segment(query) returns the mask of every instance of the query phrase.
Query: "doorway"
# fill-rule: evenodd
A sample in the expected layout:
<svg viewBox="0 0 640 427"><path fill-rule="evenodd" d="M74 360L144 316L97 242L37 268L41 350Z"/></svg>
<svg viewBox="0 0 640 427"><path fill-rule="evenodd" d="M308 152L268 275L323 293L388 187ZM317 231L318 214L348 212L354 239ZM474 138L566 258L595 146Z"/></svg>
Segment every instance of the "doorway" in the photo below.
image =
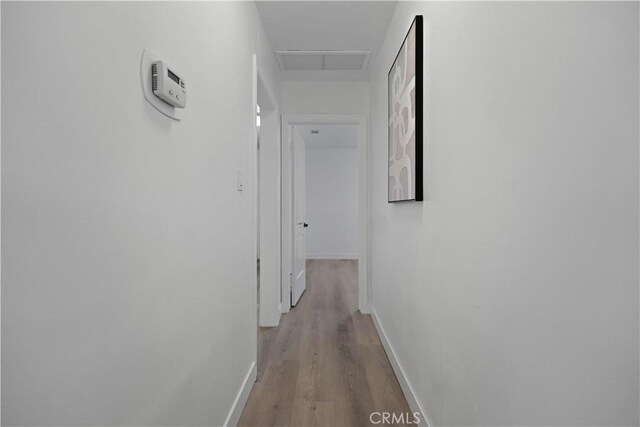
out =
<svg viewBox="0 0 640 427"><path fill-rule="evenodd" d="M284 115L282 121L283 143L282 160L282 312L286 313L294 306L304 291L306 270L307 229L314 238L314 244L322 246L322 237L328 237L321 234L321 221L315 225L309 220L305 202L306 180L311 177L306 173L304 159L308 158L309 144L304 140L321 142L323 128L326 136L336 132L351 133L355 136L355 148L353 152L355 160L356 174L355 209L355 219L344 226L354 228L355 236L355 246L341 253L328 251L322 254L315 246L310 256L357 259L358 283L358 309L363 313L369 313L370 290L368 280L368 224L367 175L366 118L361 115Z"/></svg>
<svg viewBox="0 0 640 427"><path fill-rule="evenodd" d="M291 305L295 306L306 287L307 264L315 260L317 265L322 265L322 260L358 260L358 154L357 150L358 128L353 124L308 124L294 126L293 166L294 240L293 281L291 293Z"/></svg>

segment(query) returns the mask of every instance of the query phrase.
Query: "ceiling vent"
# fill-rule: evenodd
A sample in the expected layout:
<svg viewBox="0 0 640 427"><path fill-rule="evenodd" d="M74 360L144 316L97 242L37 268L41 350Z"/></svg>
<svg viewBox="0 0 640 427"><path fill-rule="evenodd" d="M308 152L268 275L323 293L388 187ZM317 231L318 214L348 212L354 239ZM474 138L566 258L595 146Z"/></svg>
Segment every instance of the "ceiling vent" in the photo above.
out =
<svg viewBox="0 0 640 427"><path fill-rule="evenodd" d="M276 51L281 70L286 71L364 71L367 66L370 54L369 51Z"/></svg>

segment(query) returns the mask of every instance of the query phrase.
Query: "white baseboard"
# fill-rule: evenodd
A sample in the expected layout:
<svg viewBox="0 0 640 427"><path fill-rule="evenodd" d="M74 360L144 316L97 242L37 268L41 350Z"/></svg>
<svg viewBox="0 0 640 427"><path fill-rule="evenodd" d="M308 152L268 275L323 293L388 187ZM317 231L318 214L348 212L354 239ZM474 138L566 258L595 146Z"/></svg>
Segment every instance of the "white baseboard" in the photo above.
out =
<svg viewBox="0 0 640 427"><path fill-rule="evenodd" d="M281 310L281 306L279 305L278 309L277 316L272 319L267 320L259 323L258 327L275 327L279 326L280 319L282 314L280 310Z"/></svg>
<svg viewBox="0 0 640 427"><path fill-rule="evenodd" d="M395 352L374 309L371 313L372 319L387 355L412 412L419 412L421 415L421 421L419 425L427 427L434 425L428 416L412 388L409 380L397 357Z"/></svg>
<svg viewBox="0 0 640 427"><path fill-rule="evenodd" d="M276 312L272 313L267 313L259 312L259 322L258 327L277 327L279 324L281 316L281 304L279 304Z"/></svg>
<svg viewBox="0 0 640 427"><path fill-rule="evenodd" d="M257 362L253 361L248 372L236 397L224 424L224 427L235 427L238 423L243 410L251 390L255 382L257 374L256 363Z"/></svg>
<svg viewBox="0 0 640 427"><path fill-rule="evenodd" d="M358 254L334 253L306 253L306 259L319 259L323 260L334 259L358 259Z"/></svg>

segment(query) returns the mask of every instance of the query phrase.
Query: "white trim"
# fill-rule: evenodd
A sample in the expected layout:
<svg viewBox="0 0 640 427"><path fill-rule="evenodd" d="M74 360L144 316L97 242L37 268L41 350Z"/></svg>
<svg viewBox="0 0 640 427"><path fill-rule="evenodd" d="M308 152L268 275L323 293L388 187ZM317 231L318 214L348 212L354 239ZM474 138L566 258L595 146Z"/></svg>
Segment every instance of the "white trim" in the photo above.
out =
<svg viewBox="0 0 640 427"><path fill-rule="evenodd" d="M281 313L288 313L291 308L291 296L292 274L293 269L292 262L292 244L293 238L292 225L293 221L292 210L292 165L293 159L291 150L293 138L292 126L288 122L283 114L281 126L281 237Z"/></svg>
<svg viewBox="0 0 640 427"><path fill-rule="evenodd" d="M281 228L282 239L282 312L286 313L291 309L290 295L292 264L292 221L292 157L290 148L293 125L312 124L354 124L358 126L358 309L365 314L370 313L371 290L368 278L369 251L368 232L369 228L368 189L368 166L367 119L366 115L326 115L321 114L309 115L288 114L282 116L282 142L281 147L282 159L281 163L282 169L281 208L282 220Z"/></svg>
<svg viewBox="0 0 640 427"><path fill-rule="evenodd" d="M257 376L256 362L254 361L251 365L247 374L238 392L223 426L228 427L237 426L241 415L253 386L256 380Z"/></svg>
<svg viewBox="0 0 640 427"><path fill-rule="evenodd" d="M369 196L370 192L369 185L369 160L368 125L366 116L362 116L359 126L358 147L358 246L358 300L359 310L364 314L370 314L372 297L369 269L370 250L369 239L370 230L369 213Z"/></svg>
<svg viewBox="0 0 640 427"><path fill-rule="evenodd" d="M358 254L356 253L349 254L343 253L317 253L315 254L311 253L306 253L306 259L310 260L314 259L323 260L358 260Z"/></svg>
<svg viewBox="0 0 640 427"><path fill-rule="evenodd" d="M251 220L251 235L252 271L253 278L251 282L253 298L256 309L256 325L258 322L257 316L258 312L258 276L256 271L256 267L258 248L258 212L259 204L257 188L258 180L257 172L258 168L258 151L257 147L258 133L256 122L256 107L258 103L258 75L257 54L252 54L252 104L250 108L251 114L251 120L250 124L251 128L249 145L250 161L250 173L249 177L251 184L250 204ZM246 191L248 186L246 184L243 191ZM257 339L256 341L256 355L257 353Z"/></svg>
<svg viewBox="0 0 640 427"><path fill-rule="evenodd" d="M373 309L371 313L372 319L389 360L412 412L419 412L421 415L421 420L420 425L427 427L434 425L414 391L406 374L400 363L384 329L377 316L375 309Z"/></svg>
<svg viewBox="0 0 640 427"><path fill-rule="evenodd" d="M273 327L279 324L281 313L279 306L280 302L281 270L281 250L280 209L281 205L280 124L280 115L275 98L271 95L258 66L257 75L257 103L261 103L260 150L254 144L256 154L255 171L256 179L253 185L259 186L260 192L254 187L258 209L259 230L260 236L259 242L260 248L260 306L258 310L258 322L260 327ZM259 232L255 230L256 237Z"/></svg>

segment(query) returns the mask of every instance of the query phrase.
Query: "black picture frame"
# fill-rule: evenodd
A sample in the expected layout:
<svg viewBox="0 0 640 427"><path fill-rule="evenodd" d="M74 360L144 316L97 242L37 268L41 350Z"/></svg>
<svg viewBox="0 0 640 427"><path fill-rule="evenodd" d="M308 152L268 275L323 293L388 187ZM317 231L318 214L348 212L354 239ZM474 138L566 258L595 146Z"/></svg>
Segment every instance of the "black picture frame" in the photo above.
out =
<svg viewBox="0 0 640 427"><path fill-rule="evenodd" d="M423 15L416 15L408 31L389 71L388 76L387 124L388 128L388 203L394 203L412 201L423 201L423 47ZM414 79L413 96L407 90L411 91L411 79L406 78L412 74ZM405 184L402 170L406 168L407 162L410 166L407 170ZM408 135L404 131L413 125L413 132ZM401 101L406 102L409 98L409 104L402 106ZM406 141L403 148L400 136ZM405 63L400 65L399 59Z"/></svg>

